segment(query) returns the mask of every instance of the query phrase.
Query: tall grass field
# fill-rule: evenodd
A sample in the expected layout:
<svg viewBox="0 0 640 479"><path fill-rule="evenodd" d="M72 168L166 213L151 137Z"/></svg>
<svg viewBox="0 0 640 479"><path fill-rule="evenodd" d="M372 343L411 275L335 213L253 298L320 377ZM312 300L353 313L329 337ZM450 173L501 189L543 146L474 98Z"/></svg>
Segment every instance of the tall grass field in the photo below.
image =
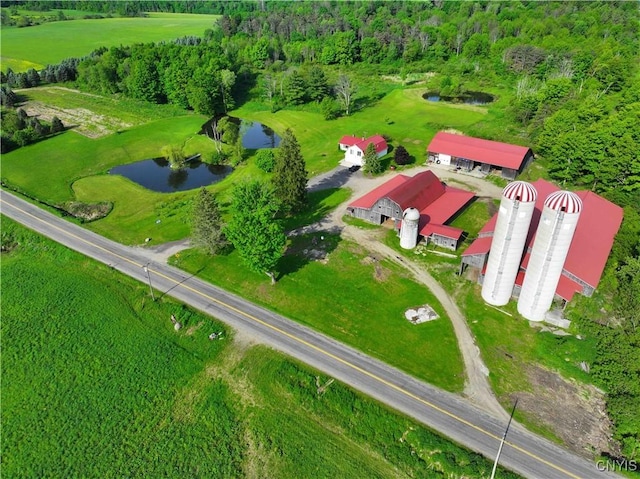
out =
<svg viewBox="0 0 640 479"><path fill-rule="evenodd" d="M331 477L346 478L487 477L492 463L339 383L265 347L252 345L249 337L238 340L218 322L166 299L152 302L145 285L129 279L108 268L26 230L5 217L0 217L2 232L2 340L1 439L3 476L27 478L58 477L101 477L226 478L237 477L306 478ZM225 331L224 340L209 341L210 331ZM176 332L169 318L173 313L185 326ZM499 477L513 479L516 475L499 470Z"/></svg>
<svg viewBox="0 0 640 479"><path fill-rule="evenodd" d="M149 13L147 18L134 18L75 19L69 21L51 22L25 28L3 27L0 31L0 37L2 48L1 67L4 72L10 67L17 72L33 68L40 69L49 64L55 64L66 58L84 56L101 47L106 47L172 40L189 35L202 36L205 30L212 27L218 16L207 15L158 13Z"/></svg>

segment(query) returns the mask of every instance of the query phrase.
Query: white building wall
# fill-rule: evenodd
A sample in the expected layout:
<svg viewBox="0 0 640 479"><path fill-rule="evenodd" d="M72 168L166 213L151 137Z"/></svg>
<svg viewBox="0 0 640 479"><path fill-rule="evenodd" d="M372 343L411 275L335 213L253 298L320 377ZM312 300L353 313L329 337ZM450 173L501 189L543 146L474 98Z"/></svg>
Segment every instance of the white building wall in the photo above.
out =
<svg viewBox="0 0 640 479"><path fill-rule="evenodd" d="M415 248L417 244L419 224L420 214L416 208L407 208L404 212L400 232L400 246L405 249L411 249Z"/></svg>
<svg viewBox="0 0 640 479"><path fill-rule="evenodd" d="M567 213L553 209L545 205L540 220L517 306L520 314L530 321L544 321L545 314L551 307L566 257L568 253L579 218L581 212Z"/></svg>
<svg viewBox="0 0 640 479"><path fill-rule="evenodd" d="M451 155L446 154L442 153L439 153L436 162L443 165L450 165L451 161Z"/></svg>
<svg viewBox="0 0 640 479"><path fill-rule="evenodd" d="M482 288L482 297L487 303L497 306L506 305L510 300L522 257L524 248L535 206L535 196L532 201L524 202L512 200L503 196L501 201Z"/></svg>

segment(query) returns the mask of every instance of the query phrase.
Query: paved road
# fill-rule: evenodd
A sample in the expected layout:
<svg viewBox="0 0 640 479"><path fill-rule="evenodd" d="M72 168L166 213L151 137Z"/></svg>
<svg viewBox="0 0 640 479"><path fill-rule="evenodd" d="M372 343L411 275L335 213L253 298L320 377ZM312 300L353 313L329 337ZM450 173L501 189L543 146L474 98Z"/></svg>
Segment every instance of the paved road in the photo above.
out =
<svg viewBox="0 0 640 479"><path fill-rule="evenodd" d="M202 281L178 269L163 264L149 263L148 269L152 283L158 296L167 295L218 318L237 330L247 330L270 346L300 360L446 435L459 443L488 457L494 457L505 427L504 421L488 414L462 398L426 384L338 342ZM58 242L108 265L144 283L148 279L143 268L148 261L134 249L121 245L54 216L0 189L0 211L5 215ZM501 464L529 478L551 479L617 477L610 473L600 472L595 464L577 456L517 426L510 430L501 457Z"/></svg>

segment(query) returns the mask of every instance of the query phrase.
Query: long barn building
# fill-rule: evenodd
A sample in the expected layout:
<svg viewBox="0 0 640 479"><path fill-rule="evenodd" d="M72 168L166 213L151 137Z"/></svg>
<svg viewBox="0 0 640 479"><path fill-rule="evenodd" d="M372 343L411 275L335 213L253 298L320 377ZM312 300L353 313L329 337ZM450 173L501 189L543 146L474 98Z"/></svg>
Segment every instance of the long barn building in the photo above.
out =
<svg viewBox="0 0 640 479"><path fill-rule="evenodd" d="M445 185L432 171L428 170L411 177L399 174L367 194L351 203L347 208L348 214L374 224L380 224L390 219L395 221L395 227L399 229L404 210L414 208L420 212L420 216L418 229L419 235L431 242L449 249L455 250L463 233L461 229L448 226L446 223L474 198L474 194L464 190Z"/></svg>
<svg viewBox="0 0 640 479"><path fill-rule="evenodd" d="M533 159L533 154L530 148L526 147L443 132L438 132L434 137L427 148L428 160L434 163L457 168L467 171L479 168L481 172L488 174L493 170L500 170L502 177L512 180L525 169Z"/></svg>
<svg viewBox="0 0 640 479"><path fill-rule="evenodd" d="M590 191L580 191L570 194L578 198L575 203L580 203L580 214L563 263L554 296L565 304L570 301L576 293L591 296L598 285L603 272L616 235L622 222L623 214L622 208ZM545 227L554 222L541 217L546 203L560 194L560 189L551 183L541 179L532 183L537 195L533 212L523 250L516 252L519 267L510 295L519 298L532 258L536 237L539 233L541 219ZM478 237L462 254L462 268L469 266L479 269L478 283L483 284L487 270L487 260L492 249L499 212L480 230ZM562 212L568 216L573 211L565 207ZM533 263L540 263L533 258Z"/></svg>

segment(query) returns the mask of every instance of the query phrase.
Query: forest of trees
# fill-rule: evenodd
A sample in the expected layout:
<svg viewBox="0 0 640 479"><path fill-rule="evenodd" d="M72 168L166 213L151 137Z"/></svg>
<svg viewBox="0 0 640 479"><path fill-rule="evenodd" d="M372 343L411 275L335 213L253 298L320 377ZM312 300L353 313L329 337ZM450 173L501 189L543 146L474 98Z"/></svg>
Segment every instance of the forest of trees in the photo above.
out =
<svg viewBox="0 0 640 479"><path fill-rule="evenodd" d="M83 59L69 59L38 72L7 73L2 77L8 88L23 88L46 82L70 82L82 89L103 94L117 93L152 102L173 103L206 115L223 114L245 98L250 89L274 110L315 102L326 119L351 112L358 90L350 72L366 76L434 71L443 75L442 87L452 94L464 88L465 82L499 84L513 89L513 99L504 114L505 120L518 126L552 180L568 188L591 189L625 208L625 220L608 268L617 285L609 291L611 304L627 306L606 312L616 319L586 318L581 326L599 339L599 359L592 369L594 379L609 392L609 408L627 459L640 458L640 426L627 412L640 410L640 392L637 387L620 388L621 376L629 384L640 384L640 361L630 351L638 350L640 331L634 299L640 297L639 272L640 248L640 94L638 21L640 17L635 1L552 2L518 1L345 2L331 1L299 2L210 2L194 1L31 1L2 3L37 10L74 8L96 13L135 16L151 11L221 14L220 20L200 37L186 37L169 43L123 46L97 50Z"/></svg>

